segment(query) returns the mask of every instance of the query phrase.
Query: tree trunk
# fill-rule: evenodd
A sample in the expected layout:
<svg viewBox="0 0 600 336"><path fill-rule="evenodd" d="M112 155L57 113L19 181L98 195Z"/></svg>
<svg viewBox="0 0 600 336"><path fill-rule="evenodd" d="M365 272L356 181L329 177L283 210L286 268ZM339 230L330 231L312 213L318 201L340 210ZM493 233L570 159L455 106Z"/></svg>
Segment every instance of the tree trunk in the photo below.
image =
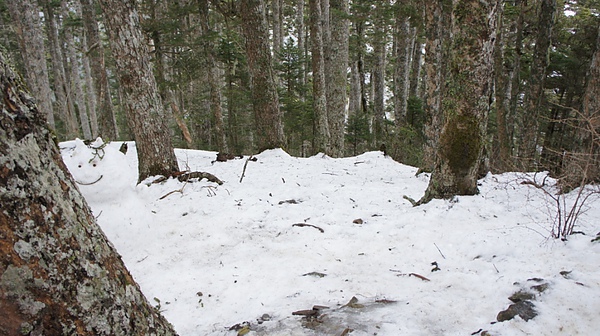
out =
<svg viewBox="0 0 600 336"><path fill-rule="evenodd" d="M279 102L272 62L269 39L269 35L265 10L264 0L241 0L240 7L243 34L246 40L245 46L252 85L251 89L252 93L254 115L255 119L258 151L268 149L284 147L285 142L281 112L279 108Z"/></svg>
<svg viewBox="0 0 600 336"><path fill-rule="evenodd" d="M529 170L535 168L537 161L537 147L539 140L539 120L544 100L544 85L546 74L546 70L549 63L549 50L557 5L555 0L541 0L541 4L538 15L537 33L529 81L525 95L524 110L521 116L521 123L523 128L519 138L518 152L519 160L525 169Z"/></svg>
<svg viewBox="0 0 600 336"><path fill-rule="evenodd" d="M86 103L88 107L92 138L94 139L98 137L99 132L97 112L97 98L96 93L94 87L94 81L90 64L90 60L88 56L84 52L82 55L82 61L83 65L85 82L86 92ZM85 52L90 48L87 42L87 37L84 35L82 38L82 47Z"/></svg>
<svg viewBox="0 0 600 336"><path fill-rule="evenodd" d="M43 31L41 26L38 7L36 2L31 0L21 0L17 1L7 1L6 3L16 29L15 29L21 53L26 69L26 75L27 82L37 100L39 108L47 114L47 121L52 128L56 129L52 104L52 91L50 85L46 60L46 53L43 36Z"/></svg>
<svg viewBox="0 0 600 336"><path fill-rule="evenodd" d="M399 128L403 126L407 116L407 104L409 96L409 86L410 82L409 78L411 66L411 62L412 46L414 42L411 38L411 27L409 18L404 15L396 18L396 24L397 28L395 53L396 59L394 69L394 112L396 127Z"/></svg>
<svg viewBox="0 0 600 336"><path fill-rule="evenodd" d="M329 153L330 133L327 116L327 107L324 66L321 18L321 6L319 0L309 0L310 23L312 54L313 90L314 129L314 139L313 148L314 152Z"/></svg>
<svg viewBox="0 0 600 336"><path fill-rule="evenodd" d="M510 103L507 118L507 135L509 144L510 156L514 155L513 149L515 144L514 137L516 120L520 97L521 87L521 61L523 45L523 36L525 7L525 0L515 0L515 6L519 12L515 26L515 37L513 59L510 68Z"/></svg>
<svg viewBox="0 0 600 336"><path fill-rule="evenodd" d="M497 148L492 151L492 165L498 172L504 172L508 169L509 155L509 147L507 129L507 119L506 121L508 103L506 105L506 99L507 75L504 69L504 65L503 14L503 6L501 0L497 0L497 7L498 9L495 47L494 56L494 68L496 123L497 127L494 142Z"/></svg>
<svg viewBox="0 0 600 336"><path fill-rule="evenodd" d="M443 105L446 122L442 130L440 137L435 166L427 189L420 203L427 202L434 198L450 198L456 195L472 195L477 193L477 174L484 145L489 107L492 90L493 56L496 22L496 2L483 2L476 0L459 0L455 5L453 11L454 22L452 26L452 47L449 60L448 87L443 96Z"/></svg>
<svg viewBox="0 0 600 336"><path fill-rule="evenodd" d="M298 43L298 48L299 52L303 55L305 54L305 37L304 39L305 34L304 15L305 0L297 0L296 11L296 19L295 19ZM300 64L300 69L299 74L300 78L298 79L299 83L303 85L306 84L305 67L305 63L303 60Z"/></svg>
<svg viewBox="0 0 600 336"><path fill-rule="evenodd" d="M112 102L104 56L105 53L103 43L100 38L97 19L95 14L96 0L79 0L81 4L83 23L89 48L86 52L90 60L91 70L93 78L96 100L98 131L96 135L100 136L105 140L115 140L119 138L119 134Z"/></svg>
<svg viewBox="0 0 600 336"><path fill-rule="evenodd" d="M283 30L284 25L283 18L283 6L284 4L282 0L272 0L272 11L273 33L273 48L274 58L278 60L278 54L280 51L283 44L284 34Z"/></svg>
<svg viewBox="0 0 600 336"><path fill-rule="evenodd" d="M5 62L4 56L0 54L0 91L3 97L0 104L4 113L0 114L0 197L3 209L0 215L0 335L176 335L171 325L147 301L119 256L96 223L95 219L65 166L42 113L34 104Z"/></svg>
<svg viewBox="0 0 600 336"><path fill-rule="evenodd" d="M409 97L421 98L421 72L422 51L423 45L421 39L419 38L420 32L419 27L414 27L412 32L413 38L412 58L411 67L409 87Z"/></svg>
<svg viewBox="0 0 600 336"><path fill-rule="evenodd" d="M424 106L425 118L425 142L421 169L427 171L431 171L434 167L438 145L440 131L444 122L441 108L441 104L445 78L445 69L444 50L447 43L447 34L450 29L450 24L449 13L452 1L448 0L437 0L435 1L425 1L426 53L425 57L426 87Z"/></svg>
<svg viewBox="0 0 600 336"><path fill-rule="evenodd" d="M219 68L215 56L216 53L214 44L210 37L214 32L210 24L209 15L209 4L208 0L199 0L199 9L201 33L204 38L203 43L207 72L211 110L215 121L215 133L217 141L217 151L225 153L229 153L229 148L225 132L223 112L222 111L222 95L219 77Z"/></svg>
<svg viewBox="0 0 600 336"><path fill-rule="evenodd" d="M87 109L84 99L84 94L80 76L79 58L76 52L74 44L75 35L73 32L73 26L65 26L63 29L63 34L65 49L65 53L69 61L70 76L67 76L70 80L71 93L78 113L81 127L85 139L90 139L92 138ZM61 5L63 16L66 17L70 14L70 10L67 6L67 2L62 2ZM78 119L74 118L76 134L79 134L79 128L76 123ZM78 16L76 12L74 16ZM74 3L72 6L76 6Z"/></svg>
<svg viewBox="0 0 600 336"><path fill-rule="evenodd" d="M139 172L138 182L155 175L161 175L168 176L174 172L179 171L177 160L175 156L165 110L160 97L149 59L148 49L141 31L135 0L100 0L104 14L113 54L117 68L117 75L124 95L125 111L129 125L135 137L138 156Z"/></svg>
<svg viewBox="0 0 600 336"><path fill-rule="evenodd" d="M583 99L578 132L577 137L580 147L578 150L580 152L579 157L584 157L577 162L571 162L567 169L571 175L576 174L580 181L568 181L571 182L579 182L579 184L572 183L574 188L592 182L600 183L600 27L598 30L595 49L586 78L586 87Z"/></svg>
<svg viewBox="0 0 600 336"><path fill-rule="evenodd" d="M372 76L373 80L374 95L373 96L373 112L374 116L373 135L374 147L378 148L378 143L385 140L385 133L384 129L385 121L385 81L386 59L386 33L387 27L383 22L379 22L378 26L375 33L373 45L373 54L374 60ZM375 20L378 21L384 21L382 20Z"/></svg>
<svg viewBox="0 0 600 336"><path fill-rule="evenodd" d="M329 32L329 41L324 45L327 112L328 125L330 134L330 146L328 154L334 157L340 157L344 155L344 142L347 96L347 74L349 54L349 22L348 18L349 8L348 0L329 0L330 9Z"/></svg>
<svg viewBox="0 0 600 336"><path fill-rule="evenodd" d="M360 75L357 61L353 61L351 64L351 69L349 105L349 114L359 114L363 113L362 99L361 93L362 91L361 86Z"/></svg>
<svg viewBox="0 0 600 336"><path fill-rule="evenodd" d="M49 51L52 65L54 88L54 92L56 97L55 110L58 116L64 123L65 138L70 139L76 138L78 134L78 128L74 111L74 106L70 88L67 82L65 70L65 63L61 43L59 39L58 26L56 21L55 6L53 2L47 0L43 2L46 31L48 38Z"/></svg>

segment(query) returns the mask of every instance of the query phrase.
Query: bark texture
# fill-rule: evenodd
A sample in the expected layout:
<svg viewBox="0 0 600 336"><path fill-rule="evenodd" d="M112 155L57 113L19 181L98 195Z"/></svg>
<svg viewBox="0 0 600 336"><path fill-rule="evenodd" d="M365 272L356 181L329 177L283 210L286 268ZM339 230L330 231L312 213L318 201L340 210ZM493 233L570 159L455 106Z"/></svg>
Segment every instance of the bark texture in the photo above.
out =
<svg viewBox="0 0 600 336"><path fill-rule="evenodd" d="M312 53L313 91L314 130L314 141L313 148L315 152L329 153L330 131L327 116L327 107L324 66L323 33L321 23L321 16L322 16L320 0L309 0L310 26Z"/></svg>
<svg viewBox="0 0 600 336"><path fill-rule="evenodd" d="M172 143L170 131L165 110L160 97L149 59L149 52L140 28L139 18L135 0L100 0L102 7L109 36L111 47L117 68L117 74L124 97L123 103L130 128L134 134L137 148L139 167L139 182L151 176L158 175L168 176L179 170Z"/></svg>
<svg viewBox="0 0 600 336"><path fill-rule="evenodd" d="M46 120L4 59L0 53L0 89L2 93L0 121L0 319L0 335L175 335L171 325L148 303L119 256L96 223L88 206L63 163L59 152L46 125Z"/></svg>
<svg viewBox="0 0 600 336"><path fill-rule="evenodd" d="M451 11L451 0L436 0L434 1L425 1L426 50L425 61L426 90L425 94L424 109L426 121L424 130L426 141L424 146L422 167L421 168L426 171L431 171L435 163L440 131L443 124L443 114L441 110L441 103L445 79L444 46L447 42L447 33L450 29L449 11Z"/></svg>
<svg viewBox="0 0 600 336"><path fill-rule="evenodd" d="M96 100L97 131L93 136L101 136L105 141L110 140L115 140L119 138L119 134L111 98L104 56L104 47L100 38L97 20L95 13L96 4L96 0L80 0L84 28L88 46L87 56L89 57L94 86Z"/></svg>
<svg viewBox="0 0 600 336"><path fill-rule="evenodd" d="M43 33L40 21L39 10L35 1L29 0L20 0L16 1L7 1L6 3L15 27L21 53L26 69L27 84L34 94L42 111L47 114L47 121L52 128L55 128L54 114L52 103L52 91L50 85L47 66L45 56L46 52L44 44Z"/></svg>
<svg viewBox="0 0 600 336"><path fill-rule="evenodd" d="M396 127L400 128L406 120L407 114L407 104L409 96L409 92L411 61L412 47L414 43L411 32L411 27L409 18L404 15L400 15L396 19L397 33L396 38L395 53L396 59L394 69L394 93L395 107L394 111Z"/></svg>
<svg viewBox="0 0 600 336"><path fill-rule="evenodd" d="M258 151L280 147L284 147L285 141L283 129L282 114L279 108L279 99L275 82L275 78L273 70L268 28L266 17L264 0L241 0L240 5L240 10L243 34L246 40L245 46L252 87L251 86Z"/></svg>
<svg viewBox="0 0 600 336"><path fill-rule="evenodd" d="M539 16L537 28L537 33L528 86L525 95L524 108L524 112L521 117L522 132L519 138L518 153L520 162L525 169L531 169L535 167L539 131L539 122L542 105L544 97L543 91L546 72L549 62L549 51L550 45L557 7L556 0L541 0L541 4L538 12Z"/></svg>
<svg viewBox="0 0 600 336"><path fill-rule="evenodd" d="M496 1L484 2L476 0L461 0L456 3L453 10L454 21L452 47L450 54L448 89L444 92L442 104L446 121L440 137L435 167L427 189L420 203L427 202L434 198L450 198L456 195L472 195L477 193L477 174L484 145L488 114L492 89L493 56L496 22Z"/></svg>
<svg viewBox="0 0 600 336"><path fill-rule="evenodd" d="M328 123L330 134L330 150L328 154L334 157L340 157L344 155L344 142L347 96L347 79L349 55L349 21L348 17L349 9L349 5L348 0L329 0L330 12L328 41L324 48L325 56L326 86L327 111Z"/></svg>

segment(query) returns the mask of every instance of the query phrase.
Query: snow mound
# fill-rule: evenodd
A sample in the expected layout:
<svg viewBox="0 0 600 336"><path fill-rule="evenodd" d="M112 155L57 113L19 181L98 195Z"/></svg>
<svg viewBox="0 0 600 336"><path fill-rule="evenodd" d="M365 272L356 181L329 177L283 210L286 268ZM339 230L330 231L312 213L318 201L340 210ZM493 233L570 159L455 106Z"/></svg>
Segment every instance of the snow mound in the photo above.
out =
<svg viewBox="0 0 600 336"><path fill-rule="evenodd" d="M61 147L63 160L78 185L80 190L88 202L104 202L113 200L118 203L116 196L121 193L132 191L136 183L136 171L129 166L125 155L118 150L121 143L105 143L99 138L87 146L81 139L61 143Z"/></svg>

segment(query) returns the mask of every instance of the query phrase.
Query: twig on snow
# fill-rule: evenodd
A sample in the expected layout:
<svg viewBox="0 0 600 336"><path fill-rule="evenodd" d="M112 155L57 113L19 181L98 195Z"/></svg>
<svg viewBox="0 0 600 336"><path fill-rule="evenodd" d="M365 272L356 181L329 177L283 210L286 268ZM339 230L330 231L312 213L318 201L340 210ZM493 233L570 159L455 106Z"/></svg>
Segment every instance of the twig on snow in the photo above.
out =
<svg viewBox="0 0 600 336"><path fill-rule="evenodd" d="M292 226L303 227L312 227L319 230L322 233L324 233L324 229L321 228L317 226L311 224L301 223L297 223L292 225Z"/></svg>
<svg viewBox="0 0 600 336"><path fill-rule="evenodd" d="M434 243L435 246L443 258L446 259L446 258L440 249L437 245L438 244Z"/></svg>
<svg viewBox="0 0 600 336"><path fill-rule="evenodd" d="M244 165L242 174L239 182L242 183L244 176L245 178L245 173L247 166L248 162L252 160L252 161L256 161L255 160L252 155L250 156L249 156Z"/></svg>

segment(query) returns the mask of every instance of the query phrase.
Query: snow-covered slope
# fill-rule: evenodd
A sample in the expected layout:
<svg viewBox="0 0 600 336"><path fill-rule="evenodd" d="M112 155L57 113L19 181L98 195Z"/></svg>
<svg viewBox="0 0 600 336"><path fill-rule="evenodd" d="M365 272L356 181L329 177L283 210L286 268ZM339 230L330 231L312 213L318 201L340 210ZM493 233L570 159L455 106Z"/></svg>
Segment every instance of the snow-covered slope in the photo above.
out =
<svg viewBox="0 0 600 336"><path fill-rule="evenodd" d="M588 235L575 235L565 242L549 238L554 210L539 190L520 183L522 174L489 175L480 181L480 195L431 202L415 208L402 196L421 197L427 185L428 176L415 177L416 169L398 163L376 151L337 160L322 155L297 159L278 149L256 155L257 161L242 159L211 163L216 157L214 152L176 150L182 169L209 172L225 182L222 186L206 181L183 183L171 178L162 184L136 185L136 152L132 142L126 156L117 151L121 143L110 143L103 149L102 158L78 140L61 143L63 157L103 229L120 254L150 302L158 306L180 335L236 335L244 325L249 325L249 335L339 335L352 329L352 335L467 335L487 331L492 335L594 335L600 328L600 243L590 242L600 230L600 202L591 202L577 229ZM542 283L549 286L532 300L539 315L527 322L518 317L509 321L493 323L498 313L509 306L511 293ZM314 305L325 306L314 320L291 313L312 309ZM246 163L245 177L239 181Z"/></svg>

